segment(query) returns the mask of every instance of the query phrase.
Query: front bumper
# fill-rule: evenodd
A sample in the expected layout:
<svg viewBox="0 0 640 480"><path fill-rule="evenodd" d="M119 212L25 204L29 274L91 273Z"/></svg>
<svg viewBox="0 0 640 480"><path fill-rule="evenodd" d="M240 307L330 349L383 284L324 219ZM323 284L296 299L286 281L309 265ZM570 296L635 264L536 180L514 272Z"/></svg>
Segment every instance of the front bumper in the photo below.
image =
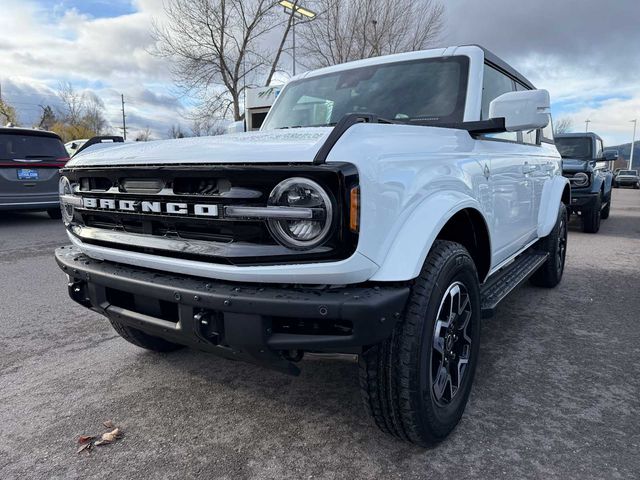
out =
<svg viewBox="0 0 640 480"><path fill-rule="evenodd" d="M243 359L295 374L298 370L288 359L301 351L357 353L363 346L376 344L387 338L404 309L410 288L406 285L388 286L364 284L337 288L319 288L287 286L266 286L216 281L181 275L168 274L145 269L91 259L74 246L59 247L55 253L56 261L69 277L69 294L73 300L119 322L173 342L212 352L228 358Z"/></svg>
<svg viewBox="0 0 640 480"><path fill-rule="evenodd" d="M633 186L638 184L638 179L636 178L618 178L620 179L615 179L615 183L619 186Z"/></svg>
<svg viewBox="0 0 640 480"><path fill-rule="evenodd" d="M575 213L576 212L581 212L590 210L594 208L597 200L600 195L599 192L595 193L587 192L582 192L578 190L574 189L571 192L571 201L570 210Z"/></svg>

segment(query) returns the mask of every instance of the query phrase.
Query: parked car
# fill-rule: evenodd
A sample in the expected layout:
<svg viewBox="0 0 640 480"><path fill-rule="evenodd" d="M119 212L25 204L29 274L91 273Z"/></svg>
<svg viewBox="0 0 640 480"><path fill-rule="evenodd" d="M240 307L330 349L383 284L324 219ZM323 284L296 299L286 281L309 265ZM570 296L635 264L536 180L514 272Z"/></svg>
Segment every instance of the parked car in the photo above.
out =
<svg viewBox="0 0 640 480"><path fill-rule="evenodd" d="M69 157L71 157L90 139L78 139L65 143L64 145Z"/></svg>
<svg viewBox="0 0 640 480"><path fill-rule="evenodd" d="M567 208L571 199L569 181L561 175L561 160L553 142L548 95L496 56L477 46L462 46L373 58L308 72L285 85L259 131L120 146L75 156L64 169L61 184L64 220L72 245L56 249L57 262L70 279L70 298L106 316L120 336L141 348L167 352L187 345L234 359L243 359L296 375L305 352L359 354L361 390L365 406L381 430L422 446L443 440L460 420L468 399L478 359L481 317L492 315L500 301L527 279L542 287L555 287L562 279L567 245Z"/></svg>
<svg viewBox="0 0 640 480"><path fill-rule="evenodd" d="M0 210L46 210L51 218L61 218L58 187L59 179L58 170L66 164L68 156L60 137L54 133L45 131L12 127L0 128Z"/></svg>
<svg viewBox="0 0 640 480"><path fill-rule="evenodd" d="M618 157L617 151L604 151L602 139L594 133L568 133L556 135L555 144L562 157L562 163L563 175L568 178L571 183L571 204L568 212L580 215L584 232L591 233L597 233L600 227L601 220L609 218L612 198L611 193L613 181L613 173L606 169L605 162L615 161Z"/></svg>
<svg viewBox="0 0 640 480"><path fill-rule="evenodd" d="M633 187L635 189L640 189L640 178L637 170L620 170L614 179L614 187L629 186Z"/></svg>

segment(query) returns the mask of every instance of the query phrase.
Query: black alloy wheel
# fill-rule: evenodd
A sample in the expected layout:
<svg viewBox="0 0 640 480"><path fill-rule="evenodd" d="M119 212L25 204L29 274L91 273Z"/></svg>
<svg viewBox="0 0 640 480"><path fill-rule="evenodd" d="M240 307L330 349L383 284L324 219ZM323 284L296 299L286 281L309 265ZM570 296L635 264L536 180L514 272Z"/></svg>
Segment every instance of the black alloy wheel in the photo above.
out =
<svg viewBox="0 0 640 480"><path fill-rule="evenodd" d="M449 404L459 392L467 370L471 354L472 340L467 330L472 316L472 307L467 289L463 283L456 281L449 286L441 302L434 327L431 357L430 381L436 403L442 406Z"/></svg>

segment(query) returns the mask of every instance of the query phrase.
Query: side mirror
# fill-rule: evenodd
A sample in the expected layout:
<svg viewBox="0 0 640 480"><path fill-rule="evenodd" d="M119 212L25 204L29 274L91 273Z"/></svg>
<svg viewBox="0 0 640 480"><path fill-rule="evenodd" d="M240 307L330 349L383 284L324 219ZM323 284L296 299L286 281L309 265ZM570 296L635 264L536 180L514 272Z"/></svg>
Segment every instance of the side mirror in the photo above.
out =
<svg viewBox="0 0 640 480"><path fill-rule="evenodd" d="M606 161L614 161L618 160L619 156L617 149L613 151L609 150L610 151L604 151L603 156L603 160Z"/></svg>
<svg viewBox="0 0 640 480"><path fill-rule="evenodd" d="M523 91L510 92L503 94L491 101L489 108L489 119L504 118L505 126L506 131L517 131L534 130L540 128L544 128L549 123L550 105L550 98L547 90L527 90Z"/></svg>
<svg viewBox="0 0 640 480"><path fill-rule="evenodd" d="M73 142L70 147L73 151L74 150L78 148L78 146L77 142Z"/></svg>
<svg viewBox="0 0 640 480"><path fill-rule="evenodd" d="M239 133L244 132L246 131L245 127L245 123L244 120L240 120L242 121L237 121L230 124L227 128L227 134Z"/></svg>

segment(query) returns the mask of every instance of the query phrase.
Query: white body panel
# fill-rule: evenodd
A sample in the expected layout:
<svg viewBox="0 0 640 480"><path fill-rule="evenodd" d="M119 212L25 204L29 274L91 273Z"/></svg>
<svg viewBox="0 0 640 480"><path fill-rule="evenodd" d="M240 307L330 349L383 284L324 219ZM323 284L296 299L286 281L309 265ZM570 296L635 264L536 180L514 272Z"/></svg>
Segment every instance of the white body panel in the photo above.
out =
<svg viewBox="0 0 640 480"><path fill-rule="evenodd" d="M405 281L416 277L434 240L447 221L458 211L469 208L479 211L489 229L492 272L552 229L567 180L561 176L560 155L552 144L530 145L485 138L472 138L466 130L420 126L377 124L357 124L346 131L330 152L327 162L349 162L357 167L361 191L361 217L359 241L356 252L347 260L312 264L261 266L233 266L177 259L86 245L73 238L74 243L91 257L215 279L256 282L320 284L350 284L368 281ZM299 128L213 137L164 141L132 146L124 145L74 158L67 166L125 166L151 164L311 163L332 128ZM480 116L483 53L478 47L460 47L365 60L302 75L314 75L355 66L456 53L469 55L471 61L465 120L478 120Z"/></svg>

